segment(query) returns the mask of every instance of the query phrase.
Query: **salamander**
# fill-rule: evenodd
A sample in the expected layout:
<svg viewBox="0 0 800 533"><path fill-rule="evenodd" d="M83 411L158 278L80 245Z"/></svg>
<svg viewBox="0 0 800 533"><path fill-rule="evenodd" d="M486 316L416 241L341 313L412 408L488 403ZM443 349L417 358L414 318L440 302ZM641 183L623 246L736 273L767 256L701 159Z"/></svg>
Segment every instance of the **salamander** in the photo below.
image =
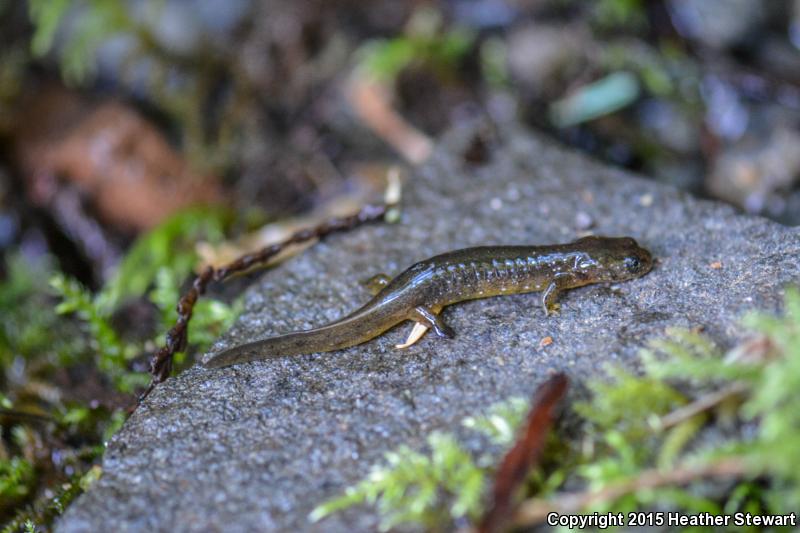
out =
<svg viewBox="0 0 800 533"><path fill-rule="evenodd" d="M443 320L440 313L445 306L468 300L501 295L543 291L541 303L545 316L559 311L558 297L562 291L594 283L624 281L642 276L652 268L652 255L632 238L589 236L570 243L540 246L484 246L451 251L416 263L392 279L382 274L371 278L372 299L359 309L335 322L317 328L294 332L241 345L214 355L206 363L207 367L216 368L255 360L338 350L360 344L374 338L403 321L409 320L416 322L406 342L396 347L404 348L416 343L429 328L440 337L451 338L455 333Z"/></svg>

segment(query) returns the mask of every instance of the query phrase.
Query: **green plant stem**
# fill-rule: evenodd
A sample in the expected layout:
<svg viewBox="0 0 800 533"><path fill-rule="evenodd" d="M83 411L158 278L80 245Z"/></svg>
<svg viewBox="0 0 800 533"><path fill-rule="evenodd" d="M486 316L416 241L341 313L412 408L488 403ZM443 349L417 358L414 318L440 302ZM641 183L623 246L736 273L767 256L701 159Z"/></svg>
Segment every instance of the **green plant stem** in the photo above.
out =
<svg viewBox="0 0 800 533"><path fill-rule="evenodd" d="M695 416L713 408L727 400L741 395L750 390L750 386L742 382L734 382L718 391L703 396L689 404L679 408L671 412L660 419L658 423L658 429L663 430L667 429Z"/></svg>

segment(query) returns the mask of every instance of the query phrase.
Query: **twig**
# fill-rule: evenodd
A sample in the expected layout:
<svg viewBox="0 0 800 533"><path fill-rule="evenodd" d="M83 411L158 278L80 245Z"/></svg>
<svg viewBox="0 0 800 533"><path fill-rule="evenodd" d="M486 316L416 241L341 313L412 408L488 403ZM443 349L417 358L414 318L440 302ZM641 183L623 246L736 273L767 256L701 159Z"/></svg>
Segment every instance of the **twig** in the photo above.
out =
<svg viewBox="0 0 800 533"><path fill-rule="evenodd" d="M532 526L543 522L549 513L569 514L578 513L597 503L614 501L625 495L639 491L674 485L682 485L698 479L707 478L718 478L741 477L753 472L743 457L729 457L701 465L681 466L668 471L653 469L644 471L635 478L606 486L600 490L556 495L553 500L531 499L522 503L514 517L514 525L518 527Z"/></svg>
<svg viewBox="0 0 800 533"><path fill-rule="evenodd" d="M206 267L194 280L189 290L183 294L177 305L178 318L176 324L167 332L165 344L151 357L150 366L151 382L138 399L139 404L148 396L153 389L170 375L174 354L185 350L188 340L188 327L195 304L211 282L221 282L236 274L244 272L255 266L264 264L288 246L326 237L334 233L347 231L364 224L381 220L392 205L367 205L354 215L332 219L316 227L298 231L282 242L268 246L257 252L245 255L221 268Z"/></svg>
<svg viewBox="0 0 800 533"><path fill-rule="evenodd" d="M34 420L44 422L55 422L55 419L47 415L22 411L13 410L13 409L0 408L0 416L12 418Z"/></svg>
<svg viewBox="0 0 800 533"><path fill-rule="evenodd" d="M110 271L115 265L119 258L119 251L111 242L106 230L93 218L87 213L77 187L68 185L57 187L54 182L55 177L48 173L41 173L33 177L36 198L36 202L44 206L53 220L88 260L91 265L99 265L99 269L93 269L91 275L100 280L106 279Z"/></svg>
<svg viewBox="0 0 800 533"><path fill-rule="evenodd" d="M553 421L555 408L566 392L568 385L567 376L559 373L552 377L538 388L532 400L524 432L502 461L496 475L491 505L483 517L477 529L478 533L492 533L502 531L514 514L514 494L527 477L532 466L538 461L544 447L545 439Z"/></svg>
<svg viewBox="0 0 800 533"><path fill-rule="evenodd" d="M728 399L737 396L746 392L749 388L745 383L739 382L734 382L719 390L701 397L691 403L681 407L669 413L660 419L658 423L658 429L663 430L674 426L696 415L711 409Z"/></svg>
<svg viewBox="0 0 800 533"><path fill-rule="evenodd" d="M387 88L381 84L356 73L348 84L347 91L347 96L356 113L361 120L412 164L420 164L429 158L433 150L433 142L429 137L409 123L398 113L391 106Z"/></svg>

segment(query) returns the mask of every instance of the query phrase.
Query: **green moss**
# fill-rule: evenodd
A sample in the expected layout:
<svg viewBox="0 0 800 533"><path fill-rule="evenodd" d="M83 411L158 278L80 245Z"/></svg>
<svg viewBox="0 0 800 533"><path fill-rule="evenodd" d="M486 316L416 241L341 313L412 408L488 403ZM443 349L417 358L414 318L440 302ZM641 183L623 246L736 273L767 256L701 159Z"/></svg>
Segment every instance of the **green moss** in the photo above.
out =
<svg viewBox="0 0 800 533"><path fill-rule="evenodd" d="M455 522L466 518L476 520L482 508L482 497L485 487L488 457L474 458L461 446L453 435L435 432L428 437L429 453L424 454L403 446L385 456L386 466L375 466L366 479L355 486L348 488L343 496L327 501L315 509L310 516L311 521L317 521L337 511L359 504L376 504L382 516L381 529L389 530L401 524L414 523L431 530L445 530L452 527ZM508 445L512 443L515 428L522 420L527 410L527 402L520 398L513 398L493 406L484 414L464 419L463 426L487 436L494 444Z"/></svg>
<svg viewBox="0 0 800 533"><path fill-rule="evenodd" d="M322 504L311 513L310 520L317 521L334 512L362 503L376 504L382 516L381 529L387 531L400 524L413 523L421 525L430 530L445 529L454 520L464 517L476 518L480 508L480 499L484 481L484 472L473 461L469 453L465 451L452 435L433 433L428 438L429 454L422 454L404 446L386 454L386 466L377 467L360 483L347 489L344 495Z"/></svg>
<svg viewBox="0 0 800 533"><path fill-rule="evenodd" d="M174 324L177 318L175 307L181 294L180 283L189 276L198 259L193 244L200 238L218 242L222 237L226 214L221 210L191 209L173 216L137 240L121 264L116 274L95 296L75 280L60 274L52 276L50 283L62 300L55 309L60 314L72 314L78 317L86 327L98 367L113 380L117 388L126 393L148 384L149 376L131 370L131 362L146 352L145 343L149 341L158 345L164 341L160 336ZM112 323L113 313L124 301L146 295L159 310L161 319L156 338L133 341L124 340ZM193 313L191 342L200 349L207 346L232 323L238 308L206 297L197 304Z"/></svg>
<svg viewBox="0 0 800 533"><path fill-rule="evenodd" d="M114 37L124 37L130 45L130 51L116 73L119 80L141 77L143 64L147 65L144 88L152 104L171 117L182 137L184 152L196 166L220 174L232 164L237 152L233 145L239 143L245 131L251 128L252 116L247 112L256 102L255 84L237 62L239 58L214 47L214 40L209 38L190 51L177 51L165 46L150 24L142 22L136 11L157 16L163 5L162 0L144 0L136 3L139 9L134 9L131 2L100 0L29 0L29 17L34 29L30 45L31 55L40 58L52 55L57 62L63 80L70 85L88 85L94 81L97 68L97 54L101 44ZM214 125L208 124L209 101L216 101L220 79L231 79L229 94L213 114L219 118Z"/></svg>
<svg viewBox="0 0 800 533"><path fill-rule="evenodd" d="M65 17L71 10L79 15L71 19L71 26L65 36L67 41L62 45L59 59L63 77L69 84L82 84L93 75L96 67L95 54L97 46L106 38L117 32L134 29L135 25L128 13L128 8L124 2L111 2L104 0L84 0L80 1L60 0L29 0L29 14L35 30L31 43L31 49L34 55L41 57L49 52L59 31L64 29Z"/></svg>
<svg viewBox="0 0 800 533"><path fill-rule="evenodd" d="M53 496L43 498L24 509L13 519L3 527L0 533L16 533L22 531L29 532L50 530L53 520L62 514L72 501L89 488L100 476L102 472L99 467L94 467L81 475L74 475L65 483L56 489Z"/></svg>
<svg viewBox="0 0 800 533"><path fill-rule="evenodd" d="M231 326L235 317L240 314L242 308L240 300L230 305L220 301L209 298L205 298L198 301L194 309L191 324L191 342L201 350L207 348L225 331ZM177 317L175 305L181 295L180 286L181 277L171 268L161 268L156 275L155 286L149 293L149 299L160 310L161 322L161 330L165 331L176 323Z"/></svg>
<svg viewBox="0 0 800 533"><path fill-rule="evenodd" d="M14 502L25 496L29 493L34 477L31 463L19 457L13 457L9 459L0 460L0 501L7 502Z"/></svg>
<svg viewBox="0 0 800 533"><path fill-rule="evenodd" d="M188 276L197 263L198 258L194 250L195 243L199 240L218 242L223 239L225 226L230 219L230 213L222 209L199 207L185 210L173 215L145 234L138 238L126 254L114 275L103 288L98 297L97 303L104 313L112 311L126 300L143 295L152 287L160 270L168 267L177 279L181 280Z"/></svg>
<svg viewBox="0 0 800 533"><path fill-rule="evenodd" d="M759 424L758 438L753 442L750 457L756 469L769 473L776 482L766 496L774 507L783 512L800 509L800 471L796 468L800 461L800 411L797 407L800 400L800 291L792 289L786 294L786 315L781 318L755 314L748 316L744 324L765 336L772 345L772 359L762 366L753 382L752 395L742 409L743 417Z"/></svg>
<svg viewBox="0 0 800 533"><path fill-rule="evenodd" d="M642 30L647 28L647 15L642 0L599 0L593 3L591 12L593 21L600 29L607 30Z"/></svg>
<svg viewBox="0 0 800 533"><path fill-rule="evenodd" d="M625 369L618 367L610 367L605 370L609 379L590 382L588 386L592 394L591 401L577 403L574 408L588 424L589 431L601 431L605 428L612 428L628 439L641 439L650 434L652 417L662 415L688 402L687 397L669 384L656 378L636 375ZM642 399L642 401L630 401L633 399Z"/></svg>
<svg viewBox="0 0 800 533"><path fill-rule="evenodd" d="M502 445L511 445L514 441L517 428L524 418L529 407L525 399L518 397L512 397L506 401L492 406L485 414L475 417L468 417L461 423L466 427L477 431L488 437L492 442Z"/></svg>
<svg viewBox="0 0 800 533"><path fill-rule="evenodd" d="M56 499L44 498L41 483L62 483L70 472L85 473L104 451L104 445L125 420L124 408L135 400L131 393L148 383L150 377L134 364L145 359L151 348L163 342L163 334L176 320L175 305L181 293L181 283L189 276L198 259L193 245L197 239L220 240L226 215L218 211L195 209L176 215L140 238L125 258L116 276L96 294L54 269L48 259L34 263L14 255L7 258L8 275L0 285L0 383L3 391L0 401L0 451L0 521L12 512L6 501L19 505L34 502L14 518L12 531L23 530L26 519L44 528L80 490L80 475L67 481L69 488L56 491ZM191 348L202 349L215 339L233 320L239 307L204 297L195 308L190 334ZM155 319L152 330L131 332L120 328L116 313L124 313L124 304L133 299L146 300L153 306ZM69 391L60 391L58 383L71 373L95 384L96 403L78 399ZM40 450L45 444L62 458L56 466Z"/></svg>
<svg viewBox="0 0 800 533"><path fill-rule="evenodd" d="M475 35L471 31L461 28L444 29L441 15L435 8L423 7L414 11L403 35L391 39L370 41L357 52L360 57L359 65L363 72L379 80L391 82L405 69L413 65L423 66L445 77L451 75L474 43Z"/></svg>
<svg viewBox="0 0 800 533"><path fill-rule="evenodd" d="M55 308L57 313L63 315L74 314L84 323L89 334L91 350L97 355L96 361L100 370L112 379L118 388L124 392L132 392L137 385L142 386L146 384L146 378L136 380L136 374L129 371L129 362L141 353L140 347L135 344L122 341L110 321L110 315L103 310L91 293L76 280L70 278L58 272L51 277L50 284L62 300Z"/></svg>
<svg viewBox="0 0 800 533"><path fill-rule="evenodd" d="M19 255L12 255L7 258L8 273L5 281L0 284L0 314L3 318L0 322L0 369L4 370L10 367L17 357L29 363L43 360L54 365L63 365L72 364L79 360L86 347L74 324L64 323L53 310L52 298L42 281L47 279L52 273L50 262L46 260L32 264ZM0 381L5 382L5 376L0 376Z"/></svg>

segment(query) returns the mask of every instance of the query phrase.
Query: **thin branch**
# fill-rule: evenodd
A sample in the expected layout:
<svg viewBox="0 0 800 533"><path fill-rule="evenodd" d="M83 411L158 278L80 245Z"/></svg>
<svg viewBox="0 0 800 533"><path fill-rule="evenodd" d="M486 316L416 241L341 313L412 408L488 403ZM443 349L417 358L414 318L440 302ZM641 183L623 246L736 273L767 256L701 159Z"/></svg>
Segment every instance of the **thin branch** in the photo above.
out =
<svg viewBox="0 0 800 533"><path fill-rule="evenodd" d="M206 267L194 280L189 290L183 294L177 305L178 318L176 324L167 332L165 344L151 357L150 364L151 383L138 399L139 404L150 394L155 387L170 376L174 354L185 350L188 342L188 327L196 302L212 282L222 282L236 274L244 272L255 266L264 265L272 258L283 251L288 246L326 237L334 233L347 231L364 224L382 220L389 209L395 206L389 204L381 205L366 205L357 213L346 217L334 218L313 228L300 230L281 242L268 246L257 252L245 255L221 268Z"/></svg>
<svg viewBox="0 0 800 533"><path fill-rule="evenodd" d="M681 407L671 412L660 419L657 425L659 430L667 429L710 409L729 399L740 395L749 390L748 384L740 382L734 382L723 388L718 391L702 396L691 403Z"/></svg>
<svg viewBox="0 0 800 533"><path fill-rule="evenodd" d="M417 165L428 159L433 151L433 141L425 134L406 121L391 105L388 90L385 86L356 73L347 88L347 96L356 113L363 122L411 163Z"/></svg>
<svg viewBox="0 0 800 533"><path fill-rule="evenodd" d="M12 418L33 420L43 422L55 422L55 419L50 416L42 414L3 408L0 408L0 416Z"/></svg>
<svg viewBox="0 0 800 533"><path fill-rule="evenodd" d="M572 514L583 511L597 503L612 502L630 493L667 486L683 485L699 479L710 478L735 478L749 475L754 472L743 457L729 457L704 464L681 466L668 471L654 469L642 471L636 478L608 485L600 490L556 495L552 500L531 499L521 504L514 518L514 525L518 527L531 526L544 522L549 513Z"/></svg>

